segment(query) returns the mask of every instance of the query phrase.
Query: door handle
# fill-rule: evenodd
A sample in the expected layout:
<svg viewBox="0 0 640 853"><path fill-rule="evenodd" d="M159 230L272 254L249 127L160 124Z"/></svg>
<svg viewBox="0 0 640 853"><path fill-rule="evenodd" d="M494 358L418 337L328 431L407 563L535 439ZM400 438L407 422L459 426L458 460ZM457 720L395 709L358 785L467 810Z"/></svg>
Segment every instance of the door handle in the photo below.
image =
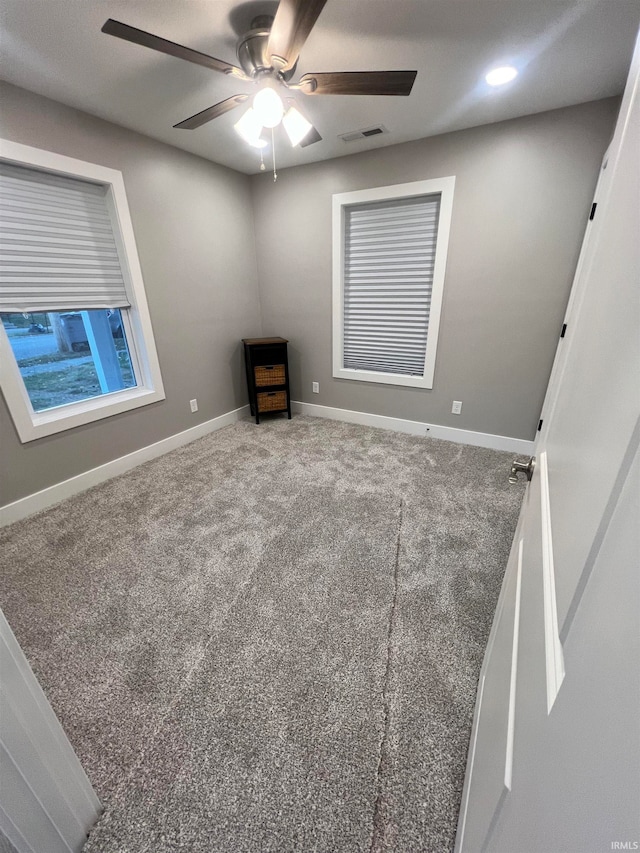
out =
<svg viewBox="0 0 640 853"><path fill-rule="evenodd" d="M524 473L528 481L531 481L535 468L535 457L531 457L525 461L514 460L511 467L509 479L509 483L514 484L518 482L518 473Z"/></svg>

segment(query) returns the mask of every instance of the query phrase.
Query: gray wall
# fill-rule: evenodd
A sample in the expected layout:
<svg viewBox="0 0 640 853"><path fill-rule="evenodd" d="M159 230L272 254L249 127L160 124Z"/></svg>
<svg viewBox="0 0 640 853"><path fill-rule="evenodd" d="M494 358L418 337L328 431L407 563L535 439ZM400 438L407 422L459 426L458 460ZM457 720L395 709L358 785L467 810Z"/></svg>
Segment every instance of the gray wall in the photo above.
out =
<svg viewBox="0 0 640 853"><path fill-rule="evenodd" d="M609 142L619 104L618 99L608 99L282 171L275 186L269 174L252 177L260 287L264 333L289 337L293 399L324 405L526 439L534 437L602 156ZM331 343L331 195L335 193L455 174L457 179L434 386L432 390L402 388L332 378ZM451 415L452 399L463 400L462 416ZM320 382L320 394L310 393L313 380Z"/></svg>
<svg viewBox="0 0 640 853"><path fill-rule="evenodd" d="M610 99L282 171L276 185L268 174L250 178L13 86L0 83L0 136L123 171L167 396L165 401L24 445L20 444L4 402L0 396L0 505L8 503L243 405L246 401L239 340L245 335L278 334L289 338L293 399L521 438L532 438L539 415L600 162L613 126L619 100ZM408 389L331 378L331 197L333 193L454 174L457 181L434 390ZM462 416L450 415L452 398L463 400ZM187 401L197 396L201 410L192 416ZM313 380L320 381L321 394L310 393Z"/></svg>
<svg viewBox="0 0 640 853"><path fill-rule="evenodd" d="M5 504L131 452L245 404L240 338L261 334L261 326L249 178L238 173L7 84L0 84L0 137L118 169L123 172L142 269L167 400L23 445L19 441L4 401L0 396L0 504ZM199 413L190 414L189 399L198 398Z"/></svg>

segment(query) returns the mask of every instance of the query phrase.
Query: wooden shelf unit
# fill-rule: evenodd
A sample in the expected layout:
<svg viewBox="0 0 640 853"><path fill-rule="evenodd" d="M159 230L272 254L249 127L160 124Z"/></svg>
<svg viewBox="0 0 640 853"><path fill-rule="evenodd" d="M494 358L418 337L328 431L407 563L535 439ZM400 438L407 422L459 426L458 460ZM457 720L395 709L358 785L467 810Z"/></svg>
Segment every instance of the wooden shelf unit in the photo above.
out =
<svg viewBox="0 0 640 853"><path fill-rule="evenodd" d="M254 338L243 339L248 390L251 413L256 419L256 424L260 424L260 415L267 413L287 413L289 420L291 416L287 347L288 340L278 337Z"/></svg>

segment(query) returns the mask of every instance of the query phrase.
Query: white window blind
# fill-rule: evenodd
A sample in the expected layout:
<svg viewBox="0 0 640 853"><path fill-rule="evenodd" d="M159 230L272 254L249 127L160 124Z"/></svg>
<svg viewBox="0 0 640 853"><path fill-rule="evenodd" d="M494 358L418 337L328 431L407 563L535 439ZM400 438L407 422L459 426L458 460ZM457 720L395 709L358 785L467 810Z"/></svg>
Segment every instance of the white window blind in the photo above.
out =
<svg viewBox="0 0 640 853"><path fill-rule="evenodd" d="M424 372L433 283L434 265L441 197L439 193L350 206L345 208L344 259L344 317L343 368L423 377Z"/></svg>
<svg viewBox="0 0 640 853"><path fill-rule="evenodd" d="M95 183L7 163L0 161L0 310L4 312L26 312L128 307L130 303L126 289L106 198L107 188Z"/></svg>

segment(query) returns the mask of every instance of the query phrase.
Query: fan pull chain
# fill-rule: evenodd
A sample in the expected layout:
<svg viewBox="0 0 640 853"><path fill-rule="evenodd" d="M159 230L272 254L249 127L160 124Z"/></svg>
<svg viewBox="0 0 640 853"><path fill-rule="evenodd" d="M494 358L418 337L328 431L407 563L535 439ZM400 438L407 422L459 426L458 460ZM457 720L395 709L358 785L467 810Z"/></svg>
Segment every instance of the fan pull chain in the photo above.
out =
<svg viewBox="0 0 640 853"><path fill-rule="evenodd" d="M260 171L265 171L266 167L265 166L262 147L260 150L260 157L261 161L260 166Z"/></svg>
<svg viewBox="0 0 640 853"><path fill-rule="evenodd" d="M271 128L272 144L272 149L273 171L273 179L275 183L277 181L277 177L275 157L275 149L274 130L275 129Z"/></svg>

